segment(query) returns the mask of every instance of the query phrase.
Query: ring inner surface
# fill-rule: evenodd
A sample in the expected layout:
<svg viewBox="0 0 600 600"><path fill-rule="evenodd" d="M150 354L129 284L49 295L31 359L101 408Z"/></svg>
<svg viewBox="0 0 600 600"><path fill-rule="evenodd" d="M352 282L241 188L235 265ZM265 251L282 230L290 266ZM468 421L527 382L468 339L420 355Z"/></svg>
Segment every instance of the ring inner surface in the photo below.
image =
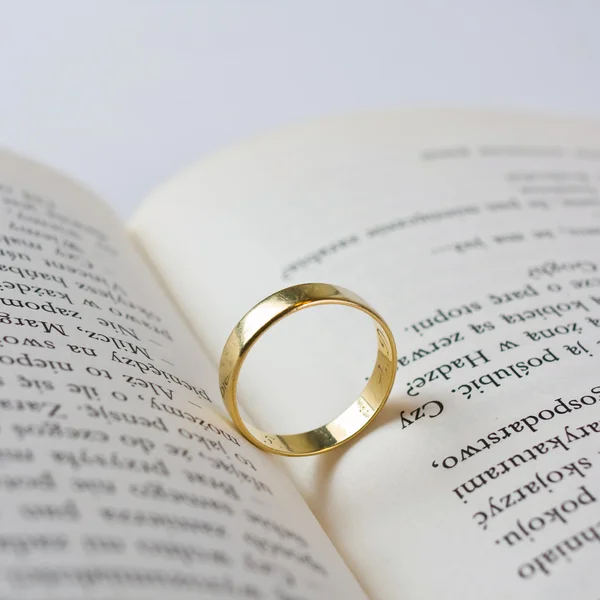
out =
<svg viewBox="0 0 600 600"><path fill-rule="evenodd" d="M393 382L397 365L393 358L392 344L387 334L379 324L375 322L378 345L376 362L370 377L359 397L340 415L325 425L309 431L295 434L269 434L257 428L244 424L252 436L270 450L283 454L315 454L337 444L350 439L361 431L379 411L387 398Z"/></svg>

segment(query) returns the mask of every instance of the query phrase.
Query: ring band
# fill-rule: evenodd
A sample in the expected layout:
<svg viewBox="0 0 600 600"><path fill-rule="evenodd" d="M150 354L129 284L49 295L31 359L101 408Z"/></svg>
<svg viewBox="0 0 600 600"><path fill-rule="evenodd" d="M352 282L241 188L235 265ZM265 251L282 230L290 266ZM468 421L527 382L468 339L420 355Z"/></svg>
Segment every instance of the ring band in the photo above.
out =
<svg viewBox="0 0 600 600"><path fill-rule="evenodd" d="M352 292L340 287L322 283L307 283L293 286L279 291L261 301L242 318L231 333L223 349L219 369L220 390L226 407L234 423L243 435L256 446L268 452L288 456L306 456L326 452L348 441L360 433L382 409L390 394L395 378L397 366L397 354L395 342L390 329L380 315L361 298ZM297 311L308 307L325 304L338 304L358 309L369 315L375 323L377 335L377 359L372 374L358 399L338 417L324 426L303 433L280 435L267 433L245 424L239 412L236 394L237 383L243 362L251 348L270 326Z"/></svg>

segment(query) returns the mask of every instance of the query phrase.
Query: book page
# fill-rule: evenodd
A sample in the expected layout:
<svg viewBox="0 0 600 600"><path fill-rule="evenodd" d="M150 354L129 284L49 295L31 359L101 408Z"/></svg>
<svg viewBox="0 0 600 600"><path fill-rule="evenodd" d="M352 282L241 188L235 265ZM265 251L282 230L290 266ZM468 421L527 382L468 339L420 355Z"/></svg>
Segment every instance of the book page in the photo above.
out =
<svg viewBox="0 0 600 600"><path fill-rule="evenodd" d="M396 335L399 355L395 389L376 423L353 443L323 456L284 462L328 533L372 599L596 598L600 580L596 565L600 544L599 378L600 334L600 124L495 114L433 113L375 115L330 121L281 132L242 145L182 174L148 200L132 227L216 362L232 326L253 304L279 288L307 280L339 284L363 296L383 315ZM362 324L332 307L301 312L280 324L294 344L274 331L252 368L245 366L242 400L258 425L302 429L309 421L329 418L355 398L371 368L376 342L365 341ZM200 268L207 277L191 281L188 272ZM310 391L295 392L310 377Z"/></svg>
<svg viewBox="0 0 600 600"><path fill-rule="evenodd" d="M0 597L8 599L75 598L271 599L278 600L343 597L366 598L289 479L275 463L240 437L214 404L218 394L216 372L111 212L86 191L48 170L8 154L0 154Z"/></svg>

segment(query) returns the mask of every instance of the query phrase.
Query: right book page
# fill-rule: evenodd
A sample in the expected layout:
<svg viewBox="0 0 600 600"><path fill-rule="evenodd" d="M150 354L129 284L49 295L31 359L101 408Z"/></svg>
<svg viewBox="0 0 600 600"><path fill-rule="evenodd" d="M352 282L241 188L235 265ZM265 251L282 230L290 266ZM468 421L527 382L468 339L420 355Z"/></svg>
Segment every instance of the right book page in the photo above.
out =
<svg viewBox="0 0 600 600"><path fill-rule="evenodd" d="M600 384L600 123L489 113L417 112L369 115L294 128L243 144L185 172L151 196L136 217L131 227L215 361L234 323L255 303L278 288L309 280L339 284L360 294L384 316L396 336L399 358L396 384L386 407L368 432L340 450L318 457L283 461L329 535L374 600L449 598L597 598L600 576L595 566L600 548ZM315 425L308 417L330 418L351 400L370 371L364 360L376 346L366 344L362 325L329 308L304 320L302 330L289 331L296 343L284 351L276 334L266 340L256 364L245 366L242 393L253 418L259 425L300 430ZM312 393L295 394L289 379L310 372Z"/></svg>

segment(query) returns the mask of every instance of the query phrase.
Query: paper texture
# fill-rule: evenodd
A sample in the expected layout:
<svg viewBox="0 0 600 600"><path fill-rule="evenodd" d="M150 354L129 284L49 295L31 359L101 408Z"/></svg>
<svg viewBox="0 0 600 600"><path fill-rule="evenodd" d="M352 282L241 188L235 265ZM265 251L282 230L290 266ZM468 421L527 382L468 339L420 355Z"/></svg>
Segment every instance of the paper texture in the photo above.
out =
<svg viewBox="0 0 600 600"><path fill-rule="evenodd" d="M218 400L217 374L111 212L84 190L43 168L5 153L0 156L0 597L5 598L215 598L366 598L292 484L276 464L237 434L212 403Z"/></svg>
<svg viewBox="0 0 600 600"><path fill-rule="evenodd" d="M328 281L358 292L386 318L396 335L399 351L397 383L385 410L370 431L349 446L319 458L285 461L287 467L330 536L373 600L404 598L595 598L599 577L593 567L600 538L597 438L600 391L597 369L600 316L599 205L600 126L594 123L475 113L389 114L328 121L282 132L241 145L182 174L152 196L133 222L133 230L215 361L232 326L249 307L274 290L301 281ZM349 316L333 317L335 310L307 317L300 330L290 322L288 342L276 332L265 344L255 368L245 372L249 411L258 422L285 427L329 414L351 400L370 371L368 331L355 331ZM295 385L310 377L313 398L295 395ZM335 348L336 360L327 361L328 352Z"/></svg>

